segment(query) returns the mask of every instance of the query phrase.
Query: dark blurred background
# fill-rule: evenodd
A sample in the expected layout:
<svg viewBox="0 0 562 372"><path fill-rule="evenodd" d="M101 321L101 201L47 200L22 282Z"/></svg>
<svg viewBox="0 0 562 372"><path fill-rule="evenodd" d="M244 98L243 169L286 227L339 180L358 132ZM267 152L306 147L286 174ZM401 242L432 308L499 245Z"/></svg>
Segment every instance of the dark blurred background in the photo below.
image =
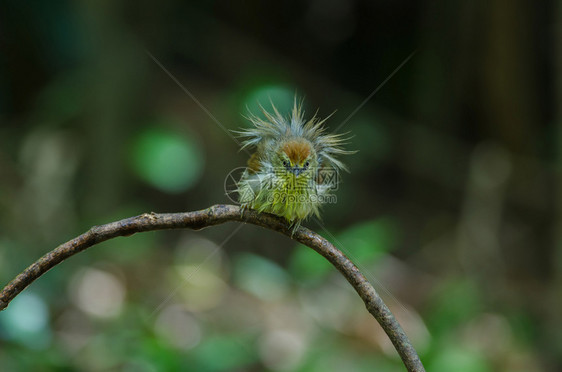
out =
<svg viewBox="0 0 562 372"><path fill-rule="evenodd" d="M429 371L559 371L562 366L562 114L558 105L562 91L561 4L553 1L368 1L320 0L281 2L80 1L70 2L0 0L0 280L5 283L46 252L95 225L151 211L164 212L196 210L218 203L231 203L224 190L225 176L248 159L226 131L249 125L242 115L271 99L285 113L290 107L295 93L305 98L305 112L323 117L337 110L326 126L353 135L348 148L359 152L345 159L350 168L337 192L337 202L324 207L322 221L311 220L304 224L331 239L360 266L404 326ZM178 231L146 233L103 243L59 265L22 293L0 316L0 365L3 371L398 371L404 368L386 337L347 282L317 254L277 234L253 226L228 224L198 232Z"/></svg>

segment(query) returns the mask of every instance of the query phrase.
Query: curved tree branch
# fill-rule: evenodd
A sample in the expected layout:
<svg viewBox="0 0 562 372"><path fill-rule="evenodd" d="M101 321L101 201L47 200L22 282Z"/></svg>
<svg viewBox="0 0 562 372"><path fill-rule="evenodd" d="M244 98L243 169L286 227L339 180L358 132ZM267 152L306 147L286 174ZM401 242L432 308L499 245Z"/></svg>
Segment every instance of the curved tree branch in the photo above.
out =
<svg viewBox="0 0 562 372"><path fill-rule="evenodd" d="M294 232L284 220L276 216L249 210L242 210L239 206L227 205L216 205L209 208L195 212L157 214L153 212L94 227L85 233L59 246L39 259L16 277L0 293L0 310L5 309L12 300L31 283L53 267L67 258L101 242L120 236L127 236L140 232L167 229L190 228L196 230L231 221L250 223L279 232L313 249L324 257L341 272L363 300L368 310L383 328L401 357L408 371L423 372L424 368L412 344L395 318L373 287L359 270L344 254L328 241L316 233L301 226Z"/></svg>

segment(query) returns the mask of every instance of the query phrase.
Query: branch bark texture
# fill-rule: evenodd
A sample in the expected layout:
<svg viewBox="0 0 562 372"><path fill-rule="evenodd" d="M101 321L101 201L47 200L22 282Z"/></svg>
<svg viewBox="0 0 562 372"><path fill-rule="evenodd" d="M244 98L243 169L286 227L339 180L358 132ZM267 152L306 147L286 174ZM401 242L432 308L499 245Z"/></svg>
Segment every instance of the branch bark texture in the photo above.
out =
<svg viewBox="0 0 562 372"><path fill-rule="evenodd" d="M232 221L254 224L283 234L313 249L324 257L341 272L363 300L367 309L383 328L395 347L408 371L425 371L417 353L402 328L376 291L359 270L344 254L328 241L316 233L304 227L300 227L294 232L284 220L276 216L257 212L252 210L245 210L233 205L215 205L204 210L181 213L149 213L94 227L85 233L59 246L36 261L5 286L0 293L0 310L4 310L14 298L31 283L53 267L70 257L94 245L119 236L126 236L145 231L188 228L196 230Z"/></svg>

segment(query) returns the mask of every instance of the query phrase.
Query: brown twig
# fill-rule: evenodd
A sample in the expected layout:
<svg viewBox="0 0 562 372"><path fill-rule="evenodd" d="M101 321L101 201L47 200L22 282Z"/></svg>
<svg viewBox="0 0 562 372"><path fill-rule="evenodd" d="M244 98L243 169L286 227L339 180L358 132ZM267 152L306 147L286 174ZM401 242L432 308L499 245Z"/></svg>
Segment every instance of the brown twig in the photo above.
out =
<svg viewBox="0 0 562 372"><path fill-rule="evenodd" d="M5 309L12 300L31 283L60 262L94 245L119 236L127 236L140 232L167 229L191 228L196 230L231 221L250 223L279 232L313 249L324 257L342 273L363 300L368 310L383 328L401 357L408 371L423 372L424 368L414 348L399 324L373 287L359 270L344 254L328 241L316 233L301 226L295 231L282 219L273 215L261 213L251 210L241 210L239 206L227 205L216 205L203 210L183 213L167 213L163 214L149 213L94 227L82 235L59 246L39 259L16 277L0 293L0 310Z"/></svg>

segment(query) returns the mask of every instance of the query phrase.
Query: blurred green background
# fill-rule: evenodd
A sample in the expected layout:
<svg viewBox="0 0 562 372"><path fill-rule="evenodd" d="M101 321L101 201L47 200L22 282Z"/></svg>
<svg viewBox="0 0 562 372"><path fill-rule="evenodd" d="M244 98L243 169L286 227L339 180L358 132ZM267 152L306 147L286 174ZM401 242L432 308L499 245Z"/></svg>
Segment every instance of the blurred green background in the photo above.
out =
<svg viewBox="0 0 562 372"><path fill-rule="evenodd" d="M407 331L429 372L562 371L562 154L561 3L552 1L371 1L317 0L281 2L83 1L0 1L0 280L3 285L41 255L95 225L151 211L168 212L195 210L217 203L231 203L224 190L225 175L246 163L247 156L222 128L232 130L249 125L242 115L271 99L284 111L290 106L295 92L304 97L306 113L326 116L337 109L326 125L354 135L348 148L360 151L345 159L351 170L337 192L338 203L324 207L322 223L311 220L304 224L331 239L361 267ZM347 282L317 254L275 233L252 226L227 224L202 231L160 231L111 240L67 260L26 289L0 316L0 364L2 371L399 371L404 369L389 341ZM351 117L369 95L415 50L415 55ZM151 58L151 54L212 114L212 118Z"/></svg>

